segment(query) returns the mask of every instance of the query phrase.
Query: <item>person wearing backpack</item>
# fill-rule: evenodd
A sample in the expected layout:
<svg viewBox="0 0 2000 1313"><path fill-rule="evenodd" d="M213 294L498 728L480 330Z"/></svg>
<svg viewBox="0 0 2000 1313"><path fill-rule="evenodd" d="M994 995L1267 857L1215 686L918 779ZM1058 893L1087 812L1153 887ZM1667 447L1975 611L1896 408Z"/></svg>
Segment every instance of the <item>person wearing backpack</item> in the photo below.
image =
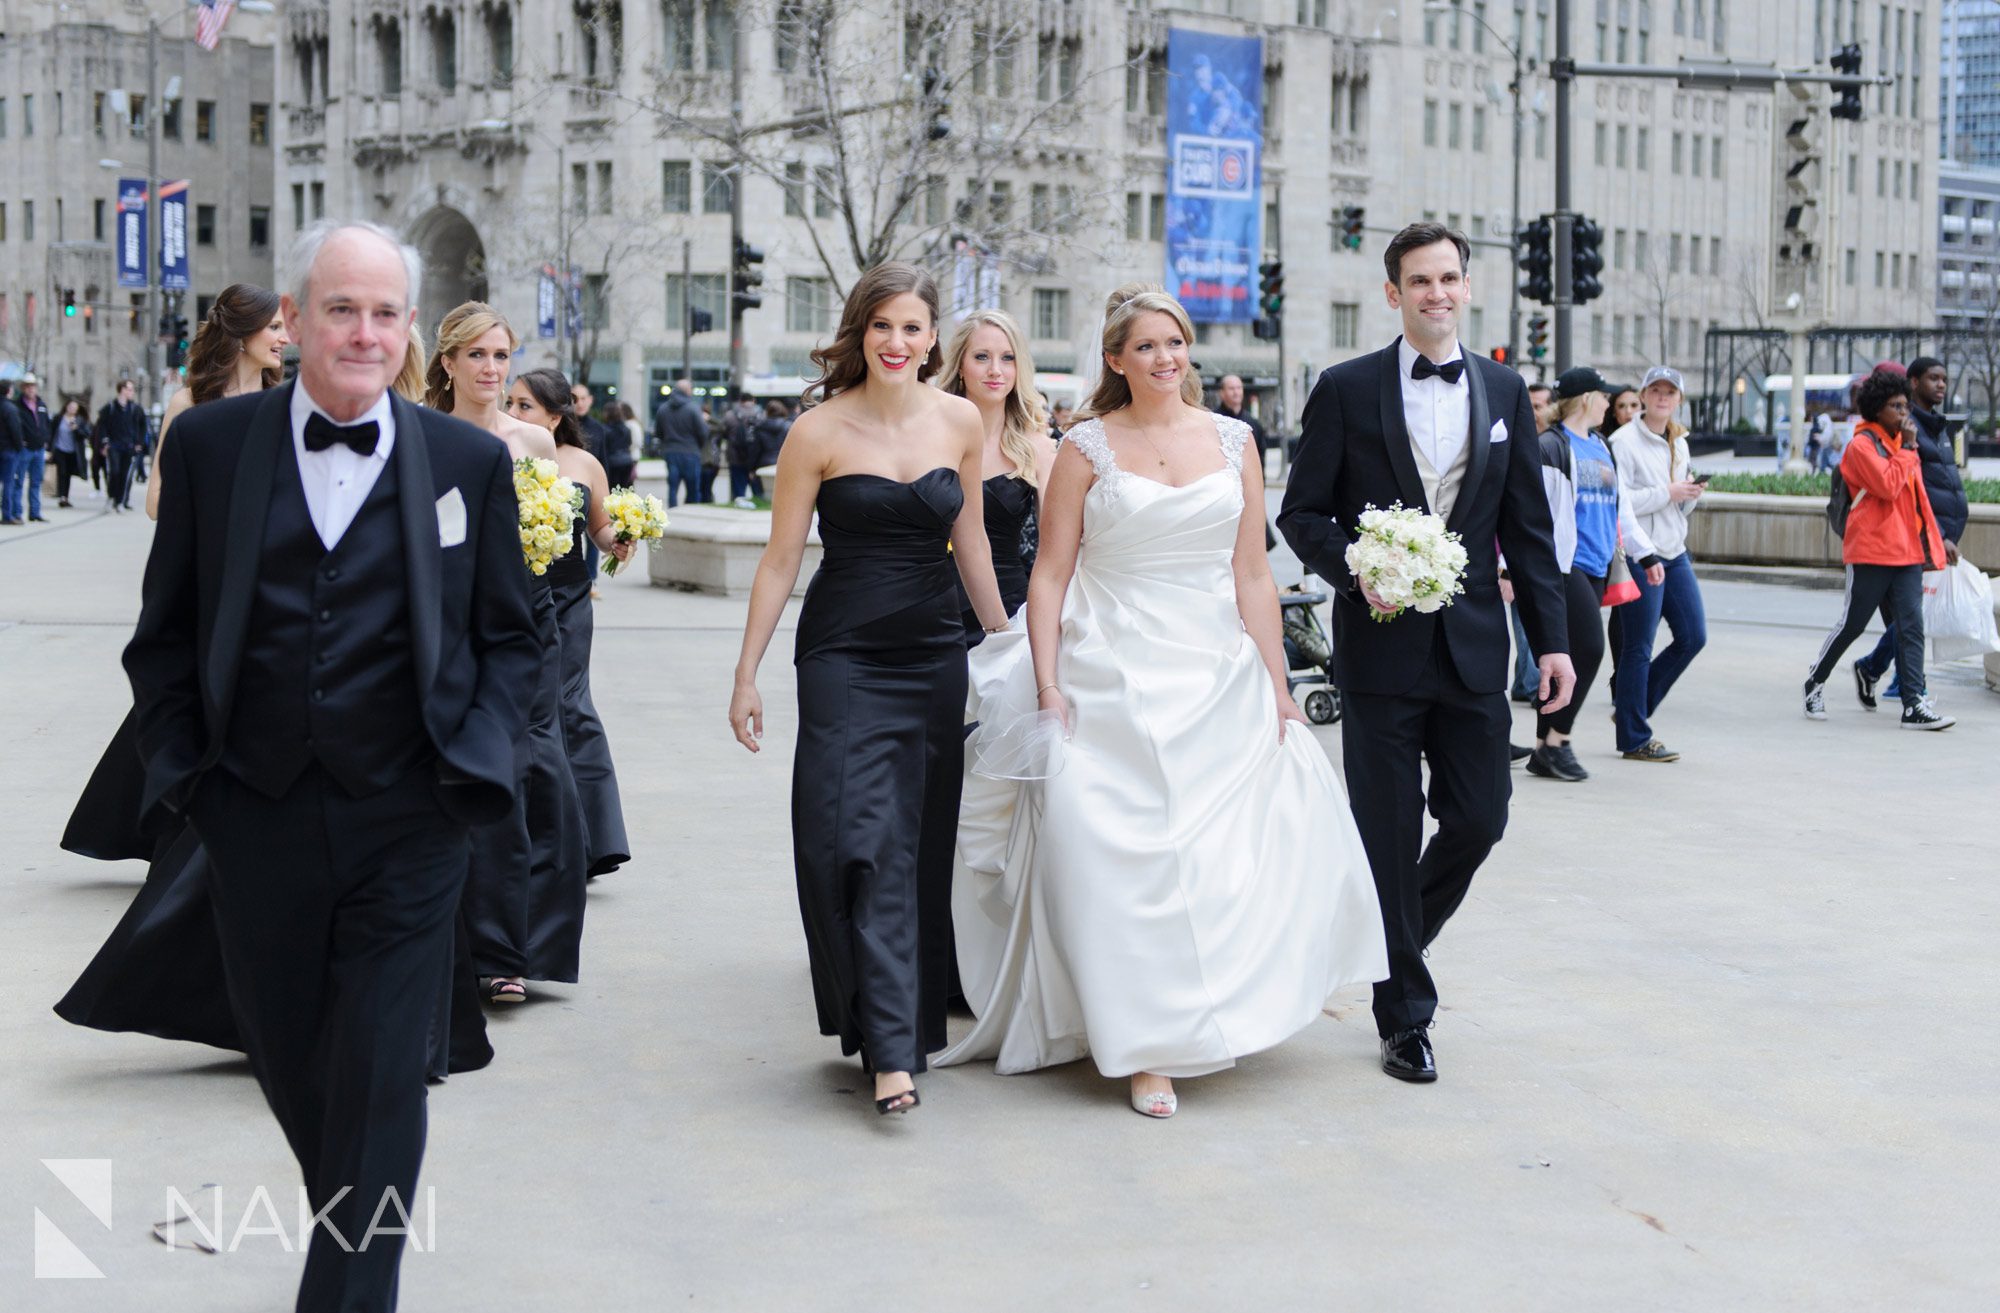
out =
<svg viewBox="0 0 2000 1313"><path fill-rule="evenodd" d="M1841 536L1846 575L1843 609L1803 686L1805 716L1825 720L1824 685L1843 653L1863 632L1870 616L1878 611L1896 632L1896 660L1904 729L1943 730L1956 721L1935 711L1925 683L1922 573L1945 566L1944 542L1927 493L1909 409L1910 388L1903 374L1877 369L1858 388L1856 406L1860 419L1834 478L1827 516Z"/></svg>

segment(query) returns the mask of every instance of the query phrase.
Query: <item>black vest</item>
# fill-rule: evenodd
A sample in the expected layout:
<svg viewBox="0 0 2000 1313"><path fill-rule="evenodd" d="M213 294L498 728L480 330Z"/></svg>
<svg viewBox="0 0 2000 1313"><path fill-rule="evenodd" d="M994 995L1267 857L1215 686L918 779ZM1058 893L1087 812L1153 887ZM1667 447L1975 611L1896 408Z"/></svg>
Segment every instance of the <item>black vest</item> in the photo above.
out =
<svg viewBox="0 0 2000 1313"><path fill-rule="evenodd" d="M356 797L381 791L435 755L423 721L409 631L405 558L394 453L334 549L325 549L312 522L292 442L286 441L279 455L222 764L250 787L273 798L281 796L307 767L317 761L343 790ZM400 440L421 441L421 434L406 434Z"/></svg>

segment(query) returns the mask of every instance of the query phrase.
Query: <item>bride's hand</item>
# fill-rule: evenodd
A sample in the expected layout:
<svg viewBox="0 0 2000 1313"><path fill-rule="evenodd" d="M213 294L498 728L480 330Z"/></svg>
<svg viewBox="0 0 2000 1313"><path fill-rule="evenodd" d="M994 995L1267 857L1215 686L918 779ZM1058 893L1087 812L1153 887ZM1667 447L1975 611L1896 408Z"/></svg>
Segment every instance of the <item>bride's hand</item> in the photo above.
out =
<svg viewBox="0 0 2000 1313"><path fill-rule="evenodd" d="M1276 699L1279 721L1279 743L1284 744L1287 730L1287 722L1294 721L1309 726L1310 722L1300 709L1288 690L1276 692Z"/></svg>
<svg viewBox="0 0 2000 1313"><path fill-rule="evenodd" d="M1069 714L1068 702L1059 687L1052 685L1042 689L1038 695L1038 708L1045 712L1053 712L1058 718L1066 734L1072 731Z"/></svg>
<svg viewBox="0 0 2000 1313"><path fill-rule="evenodd" d="M732 732L737 741L754 753L760 751L759 741L763 733L763 709L760 695L754 682L741 681L735 685L729 708L729 720Z"/></svg>

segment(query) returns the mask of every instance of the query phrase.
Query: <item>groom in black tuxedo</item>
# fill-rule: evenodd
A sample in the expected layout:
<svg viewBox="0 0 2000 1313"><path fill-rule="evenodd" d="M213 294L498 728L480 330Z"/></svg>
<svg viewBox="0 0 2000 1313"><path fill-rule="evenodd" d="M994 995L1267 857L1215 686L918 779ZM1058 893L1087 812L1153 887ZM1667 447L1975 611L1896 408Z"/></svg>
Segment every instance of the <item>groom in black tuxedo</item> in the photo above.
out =
<svg viewBox="0 0 2000 1313"><path fill-rule="evenodd" d="M1337 677L1345 702L1343 749L1349 799L1374 874L1385 925L1390 978L1375 985L1374 1008L1387 1074L1409 1081L1434 1081L1437 1069L1427 1033L1438 999L1423 953L1461 901L1477 868L1502 835L1509 801L1508 619L1498 594L1498 542L1540 670L1540 695L1549 710L1568 702L1573 681L1550 514L1543 488L1533 410L1524 382L1511 369L1461 350L1457 329L1469 296L1467 239L1438 223L1405 227L1386 248L1387 300L1401 313L1405 334L1385 349L1327 369L1304 409L1302 440L1277 524L1301 560L1332 586ZM1399 503L1439 515L1468 553L1463 595L1436 615L1391 612L1346 565L1364 508ZM1431 771L1429 806L1439 828L1427 848L1422 845L1425 763Z"/></svg>
<svg viewBox="0 0 2000 1313"><path fill-rule="evenodd" d="M393 1309L403 1236L385 1231L411 1210L424 1141L427 1034L468 860L468 826L498 819L511 807L515 750L542 655L531 617L508 451L488 433L390 394L414 313L416 262L384 229L324 223L302 232L289 264L297 281L281 308L301 360L295 384L192 408L176 422L137 630L123 658L134 689L148 822L184 813L206 848L228 994L252 1067L300 1165L316 1218L296 1308L349 1311Z"/></svg>

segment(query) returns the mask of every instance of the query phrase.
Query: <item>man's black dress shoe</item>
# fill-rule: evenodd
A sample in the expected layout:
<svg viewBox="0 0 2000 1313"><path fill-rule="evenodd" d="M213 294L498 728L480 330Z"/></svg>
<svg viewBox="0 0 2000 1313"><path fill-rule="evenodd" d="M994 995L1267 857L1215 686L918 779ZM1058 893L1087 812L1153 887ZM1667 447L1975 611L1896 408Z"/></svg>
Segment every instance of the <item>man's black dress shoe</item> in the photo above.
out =
<svg viewBox="0 0 2000 1313"><path fill-rule="evenodd" d="M1433 1053L1426 1029L1419 1028L1401 1031L1382 1040L1382 1067L1385 1073L1400 1080L1417 1083L1435 1082L1437 1075Z"/></svg>

